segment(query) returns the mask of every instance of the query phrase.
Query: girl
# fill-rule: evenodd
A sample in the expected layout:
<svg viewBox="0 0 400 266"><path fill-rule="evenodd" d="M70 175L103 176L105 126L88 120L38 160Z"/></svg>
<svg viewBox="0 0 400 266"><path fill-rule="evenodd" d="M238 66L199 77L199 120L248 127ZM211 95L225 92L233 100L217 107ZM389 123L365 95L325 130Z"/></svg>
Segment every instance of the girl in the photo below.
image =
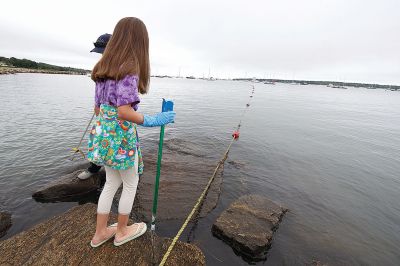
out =
<svg viewBox="0 0 400 266"><path fill-rule="evenodd" d="M139 18L128 17L120 20L117 24L102 57L93 69L91 78L96 82L95 95L95 111L97 118L90 135L88 157L90 161L96 164L105 166L106 174L106 181L98 202L96 231L90 243L92 247L98 247L114 236L114 245L119 246L146 233L147 228L145 223L136 223L132 225L127 225L135 196L139 178L143 171L143 162L137 132L136 123L146 127L159 126L173 122L175 117L175 112L164 112L153 116L143 115L137 112L139 101L139 94L147 93L150 75L149 58L149 41L146 26ZM123 188L118 208L118 221L117 225L106 227L113 198L122 182Z"/></svg>

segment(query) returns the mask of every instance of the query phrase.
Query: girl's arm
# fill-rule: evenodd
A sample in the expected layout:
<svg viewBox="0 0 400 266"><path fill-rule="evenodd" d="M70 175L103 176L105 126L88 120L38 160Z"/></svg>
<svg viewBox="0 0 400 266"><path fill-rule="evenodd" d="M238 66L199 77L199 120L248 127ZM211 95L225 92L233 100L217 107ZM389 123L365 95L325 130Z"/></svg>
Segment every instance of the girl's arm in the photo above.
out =
<svg viewBox="0 0 400 266"><path fill-rule="evenodd" d="M118 107L118 118L122 120L130 121L137 124L142 126L147 127L161 126L169 123L173 123L175 118L176 113L174 111L162 112L151 116L142 114L137 112L128 104L129 105L122 105Z"/></svg>
<svg viewBox="0 0 400 266"><path fill-rule="evenodd" d="M122 105L118 107L118 117L119 119L129 121L138 124L143 124L144 120L144 116L142 114L135 111L134 110L129 103L126 105Z"/></svg>
<svg viewBox="0 0 400 266"><path fill-rule="evenodd" d="M95 115L98 116L99 114L100 108L96 106L94 108Z"/></svg>

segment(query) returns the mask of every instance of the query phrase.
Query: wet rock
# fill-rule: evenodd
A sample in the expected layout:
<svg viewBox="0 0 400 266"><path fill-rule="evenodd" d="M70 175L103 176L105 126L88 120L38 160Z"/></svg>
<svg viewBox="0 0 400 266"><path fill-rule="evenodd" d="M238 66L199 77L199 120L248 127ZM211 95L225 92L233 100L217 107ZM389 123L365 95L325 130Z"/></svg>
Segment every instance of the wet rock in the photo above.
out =
<svg viewBox="0 0 400 266"><path fill-rule="evenodd" d="M96 205L92 204L85 204L76 207L61 215L54 217L47 221L36 226L9 239L0 242L0 265L153 265L153 263L158 265L163 255L166 251L171 241L170 239L154 236L154 243L157 248L153 257L152 248L151 234L148 232L139 238L129 242L119 247L115 247L111 240L98 248L91 248L89 244L91 238L95 230L96 216ZM199 248L193 245L178 241L175 247L171 253L166 265L205 265L205 259L203 254ZM110 223L116 222L116 216L112 213Z"/></svg>
<svg viewBox="0 0 400 266"><path fill-rule="evenodd" d="M42 202L70 201L77 200L94 193L98 192L102 186L105 180L105 172L102 168L98 173L94 174L89 178L85 180L81 180L77 177L79 173L84 170L78 170L66 175L55 181L50 184L44 188L34 193L32 196L35 200Z"/></svg>
<svg viewBox="0 0 400 266"><path fill-rule="evenodd" d="M265 259L267 251L271 244L273 233L277 228L283 216L287 209L273 202L267 198L259 195L247 195L241 197L230 205L218 218L212 226L212 233L219 238L230 245L233 249L247 260L251 260L255 261Z"/></svg>
<svg viewBox="0 0 400 266"><path fill-rule="evenodd" d="M11 214L7 212L0 212L0 238L4 236L9 228L10 228L12 224L11 219Z"/></svg>
<svg viewBox="0 0 400 266"><path fill-rule="evenodd" d="M226 162L237 169L240 169L245 167L245 163L231 160L229 160Z"/></svg>
<svg viewBox="0 0 400 266"><path fill-rule="evenodd" d="M318 260L314 260L310 263L305 265L312 266L328 266L328 264L322 263L322 262Z"/></svg>
<svg viewBox="0 0 400 266"><path fill-rule="evenodd" d="M163 155L157 213L157 220L162 221L174 219L185 219L195 204L198 198L201 194L216 166L217 161L195 155L188 154L187 150L183 153L179 152L178 144L174 144L177 148L173 150L165 149ZM154 183L156 174L156 170L157 152L146 153L144 158L145 170L140 180L136 197L133 208L133 213L139 219L147 221L151 221L151 213L153 198ZM223 167L221 167L218 172L203 204L198 217L203 217L213 210L218 202L219 197L221 190ZM117 195L116 200L120 199Z"/></svg>
<svg viewBox="0 0 400 266"><path fill-rule="evenodd" d="M218 159L212 159L204 157L204 151L195 152L198 144L178 139L166 139L163 152L158 204L157 215L157 221L176 219L185 219L192 209L207 183L215 168ZM86 180L78 180L77 175L83 170L80 170L64 176L32 195L38 201L46 202L59 201L78 201L82 202L82 198L97 192L101 189L105 176L104 171ZM144 173L141 175L133 208L133 216L138 219L150 222L153 199L154 182L156 174L157 150L149 150L145 147L152 147L157 148L157 143L144 144ZM218 172L212 185L211 186L200 212L199 217L203 217L212 210L214 209L218 201L221 190L223 167L221 167ZM114 197L114 202L117 203L120 197L120 192Z"/></svg>
<svg viewBox="0 0 400 266"><path fill-rule="evenodd" d="M182 139L174 138L173 138L166 140L164 143L164 149L165 149L171 152L198 157L204 157L207 155L205 151L199 150L199 146L194 144L196 143L189 142Z"/></svg>

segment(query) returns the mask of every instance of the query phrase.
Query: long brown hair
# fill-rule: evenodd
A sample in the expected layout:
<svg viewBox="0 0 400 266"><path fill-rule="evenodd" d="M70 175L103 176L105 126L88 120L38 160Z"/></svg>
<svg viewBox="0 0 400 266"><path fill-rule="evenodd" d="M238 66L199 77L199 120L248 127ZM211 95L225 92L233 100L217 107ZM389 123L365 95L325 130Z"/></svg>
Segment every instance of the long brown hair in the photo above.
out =
<svg viewBox="0 0 400 266"><path fill-rule="evenodd" d="M107 45L102 57L95 66L92 72L91 78L95 81L103 79L108 79L119 80L129 74L135 74L139 76L139 92L143 94L147 93L150 77L149 50L149 42L148 33L145 25L140 19L133 17L127 17L120 20L115 27L113 34Z"/></svg>

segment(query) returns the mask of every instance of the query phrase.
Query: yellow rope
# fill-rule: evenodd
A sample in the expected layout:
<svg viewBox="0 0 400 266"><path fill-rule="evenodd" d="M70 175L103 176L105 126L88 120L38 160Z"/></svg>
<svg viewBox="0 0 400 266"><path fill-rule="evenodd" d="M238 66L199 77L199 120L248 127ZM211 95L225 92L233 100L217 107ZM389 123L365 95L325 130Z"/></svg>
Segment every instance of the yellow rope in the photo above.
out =
<svg viewBox="0 0 400 266"><path fill-rule="evenodd" d="M207 184L207 185L198 199L195 205L188 216L185 221L176 235L173 239L172 242L168 248L168 249L164 255L159 265L162 266L165 264L169 256L177 241L189 222L196 211L200 205L208 190L216 175L218 170L223 163L224 165L224 163L227 158L230 149L235 139L234 135L231 141L221 160L218 163L215 169L213 174L210 178ZM246 107L241 115L239 123L237 127L237 131L240 129L242 120L250 104L252 97L251 95L249 101L246 106ZM253 95L254 91L254 85L251 87L253 88L252 93Z"/></svg>
<svg viewBox="0 0 400 266"><path fill-rule="evenodd" d="M72 161L76 153L80 153L82 155L83 159L85 159L85 155L80 149L80 147L85 136L95 116L95 113L93 113L93 114L80 140L78 146L71 149L74 152L72 156L71 155L71 159Z"/></svg>
<svg viewBox="0 0 400 266"><path fill-rule="evenodd" d="M233 137L227 149L222 158L217 165L212 176L211 176L207 185L198 199L195 205L188 216L170 245L167 251L164 255L162 260L159 265L162 266L164 265L177 241L189 222L202 201L208 190L217 173L217 172L220 167L225 161L226 159L232 144L235 139L234 137Z"/></svg>

